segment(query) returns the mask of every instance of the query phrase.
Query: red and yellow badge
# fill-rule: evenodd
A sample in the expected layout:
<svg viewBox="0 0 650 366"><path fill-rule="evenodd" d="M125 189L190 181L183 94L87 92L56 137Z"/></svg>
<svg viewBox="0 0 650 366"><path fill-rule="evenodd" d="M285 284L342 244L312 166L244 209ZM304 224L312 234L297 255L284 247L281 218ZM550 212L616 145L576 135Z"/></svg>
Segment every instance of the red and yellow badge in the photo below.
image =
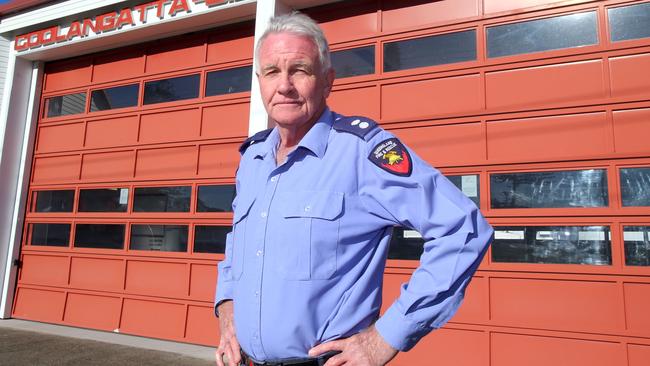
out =
<svg viewBox="0 0 650 366"><path fill-rule="evenodd" d="M389 138L389 139L382 141L373 148L368 158L377 166L390 173L400 176L410 176L412 171L412 164L410 154L403 144L397 138Z"/></svg>

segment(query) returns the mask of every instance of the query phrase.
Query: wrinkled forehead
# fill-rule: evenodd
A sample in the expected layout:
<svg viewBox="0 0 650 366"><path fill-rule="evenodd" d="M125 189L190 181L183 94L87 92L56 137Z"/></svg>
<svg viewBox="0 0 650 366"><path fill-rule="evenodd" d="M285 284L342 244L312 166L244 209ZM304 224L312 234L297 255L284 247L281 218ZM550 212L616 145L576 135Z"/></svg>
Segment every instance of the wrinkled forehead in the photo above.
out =
<svg viewBox="0 0 650 366"><path fill-rule="evenodd" d="M314 64L319 64L319 55L317 45L311 37L305 35L288 32L281 32L277 33L272 33L268 34L261 44L258 54L259 58L258 62L260 66L271 63L277 63L278 60L287 58L296 59L302 59L306 62Z"/></svg>

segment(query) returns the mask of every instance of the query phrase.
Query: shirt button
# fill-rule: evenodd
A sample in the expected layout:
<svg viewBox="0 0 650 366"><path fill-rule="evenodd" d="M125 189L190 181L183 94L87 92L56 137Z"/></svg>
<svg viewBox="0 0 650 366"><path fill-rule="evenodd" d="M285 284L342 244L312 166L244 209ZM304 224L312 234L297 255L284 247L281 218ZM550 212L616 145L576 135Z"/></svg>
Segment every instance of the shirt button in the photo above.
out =
<svg viewBox="0 0 650 366"><path fill-rule="evenodd" d="M276 182L278 178L277 176L273 176L271 179L271 182Z"/></svg>
<svg viewBox="0 0 650 366"><path fill-rule="evenodd" d="M256 253L256 256L260 257L262 254L263 253L262 250L258 250Z"/></svg>
<svg viewBox="0 0 650 366"><path fill-rule="evenodd" d="M309 212L311 209L311 205L310 207L309 205L305 207L304 210L305 212Z"/></svg>
<svg viewBox="0 0 650 366"><path fill-rule="evenodd" d="M262 212L261 215L262 218L266 218L267 216L267 212Z"/></svg>

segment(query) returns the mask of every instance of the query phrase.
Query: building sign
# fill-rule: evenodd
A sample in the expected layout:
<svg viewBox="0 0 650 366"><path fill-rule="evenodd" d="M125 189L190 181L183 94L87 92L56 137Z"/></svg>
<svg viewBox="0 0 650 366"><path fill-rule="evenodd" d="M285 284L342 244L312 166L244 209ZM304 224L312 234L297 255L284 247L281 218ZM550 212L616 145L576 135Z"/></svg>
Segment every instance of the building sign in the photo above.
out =
<svg viewBox="0 0 650 366"><path fill-rule="evenodd" d="M153 21L160 21L189 14L208 10L244 0L157 0L143 3L135 6L73 22L67 26L57 25L48 28L17 36L14 45L16 51L22 51L88 37L95 36L112 31L138 27Z"/></svg>

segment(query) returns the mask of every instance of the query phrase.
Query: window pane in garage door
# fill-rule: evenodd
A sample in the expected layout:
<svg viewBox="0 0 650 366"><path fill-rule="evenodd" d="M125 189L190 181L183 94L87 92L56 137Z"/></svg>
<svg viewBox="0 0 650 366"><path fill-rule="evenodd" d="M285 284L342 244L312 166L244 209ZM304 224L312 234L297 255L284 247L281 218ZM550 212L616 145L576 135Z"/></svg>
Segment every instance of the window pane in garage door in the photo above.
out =
<svg viewBox="0 0 650 366"><path fill-rule="evenodd" d="M199 186L198 189L197 212L228 212L232 211L232 202L236 194L235 185L210 185L208 186Z"/></svg>
<svg viewBox="0 0 650 366"><path fill-rule="evenodd" d="M78 212L127 212L128 195L129 191L128 188L106 188L104 189L84 189L80 190Z"/></svg>
<svg viewBox="0 0 650 366"><path fill-rule="evenodd" d="M174 187L157 187L135 188L133 210L136 212L190 212L190 203L191 187L187 186L176 186Z"/></svg>
<svg viewBox="0 0 650 366"><path fill-rule="evenodd" d="M437 65L476 60L477 55L476 46L476 30L466 30L468 31L457 32L401 41L393 42L384 44L384 71L394 71L420 67Z"/></svg>
<svg viewBox="0 0 650 366"><path fill-rule="evenodd" d="M169 102L195 98L197 98L199 94L199 89L200 75L196 74L197 75L191 75L166 79L147 82L145 83L144 100L145 105L165 102Z"/></svg>
<svg viewBox="0 0 650 366"><path fill-rule="evenodd" d="M610 27L610 37L612 42L650 37L650 2L608 9L608 15Z"/></svg>
<svg viewBox="0 0 650 366"><path fill-rule="evenodd" d="M608 203L608 196L606 171L602 169L592 169L588 170L541 172L490 174L490 199L492 208L560 208L583 207L606 207Z"/></svg>
<svg viewBox="0 0 650 366"><path fill-rule="evenodd" d="M77 224L75 228L75 233L74 246L82 248L122 249L124 244L125 225L121 224Z"/></svg>
<svg viewBox="0 0 650 366"><path fill-rule="evenodd" d="M82 92L83 93L77 93L54 97L46 99L45 104L46 105L47 117L55 117L82 113L85 111L86 93Z"/></svg>
<svg viewBox="0 0 650 366"><path fill-rule="evenodd" d="M210 72L207 73L206 92L206 96L211 96L250 91L252 79L252 66L241 67Z"/></svg>
<svg viewBox="0 0 650 366"><path fill-rule="evenodd" d="M488 57L497 57L577 47L598 44L598 31L596 11L573 14L490 27L487 30L487 39Z"/></svg>
<svg viewBox="0 0 650 366"><path fill-rule="evenodd" d="M624 233L625 261L626 265L631 266L650 266L650 226L624 226L623 235Z"/></svg>
<svg viewBox="0 0 650 366"><path fill-rule="evenodd" d="M226 238L228 233L233 230L231 226L208 226L198 225L195 227L194 246L194 253L225 253Z"/></svg>
<svg viewBox="0 0 650 366"><path fill-rule="evenodd" d="M495 227L495 235L492 247L492 260L496 262L523 263L567 264L610 265L612 261L610 238L610 230L608 226L507 226Z"/></svg>
<svg viewBox="0 0 650 366"><path fill-rule="evenodd" d="M390 244L388 258L391 259L397 259L418 260L422 254L424 241L421 236L417 231L401 227L394 227L393 234Z"/></svg>
<svg viewBox="0 0 650 366"><path fill-rule="evenodd" d="M187 251L188 232L188 227L184 225L163 225L135 224L131 226L130 250L137 250L158 251L171 252L183 252Z"/></svg>
<svg viewBox="0 0 650 366"><path fill-rule="evenodd" d="M36 202L34 210L36 212L72 212L74 197L74 190L54 190L50 191L38 191L34 192L33 200Z"/></svg>
<svg viewBox="0 0 650 366"><path fill-rule="evenodd" d="M31 230L31 239L30 244L37 246L50 246L67 247L69 244L71 224L38 223L36 224L30 224Z"/></svg>
<svg viewBox="0 0 650 366"><path fill-rule="evenodd" d="M625 168L620 170L620 178L622 201L623 206L631 207L634 206L650 206L650 168Z"/></svg>
<svg viewBox="0 0 650 366"><path fill-rule="evenodd" d="M138 100L139 85L135 84L129 85L91 91L91 103L90 110L91 112L114 109L137 106Z"/></svg>
<svg viewBox="0 0 650 366"><path fill-rule="evenodd" d="M450 181L478 206L480 206L480 189L478 180L479 176L474 174L475 175L466 175L446 176Z"/></svg>
<svg viewBox="0 0 650 366"><path fill-rule="evenodd" d="M356 48L332 52L331 57L332 65L336 73L336 78L340 78L364 75L375 73L375 46L367 46Z"/></svg>

